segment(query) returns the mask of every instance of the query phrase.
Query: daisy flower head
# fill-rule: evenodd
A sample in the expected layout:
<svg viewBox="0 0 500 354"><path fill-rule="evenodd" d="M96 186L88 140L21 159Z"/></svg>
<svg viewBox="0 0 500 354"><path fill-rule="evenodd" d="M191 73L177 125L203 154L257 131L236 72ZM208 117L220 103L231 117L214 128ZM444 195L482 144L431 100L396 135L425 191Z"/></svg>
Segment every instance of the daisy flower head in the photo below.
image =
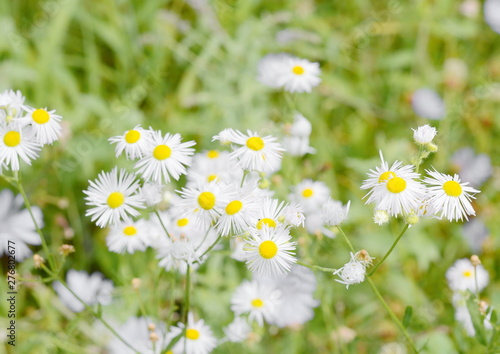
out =
<svg viewBox="0 0 500 354"><path fill-rule="evenodd" d="M67 273L66 282L70 290L88 305L91 306L97 303L103 305L107 305L111 303L112 297L113 285L112 281L105 279L101 273L95 272L90 275L84 271L79 271L71 269ZM53 286L63 304L65 305L74 312L80 312L84 310L85 306L65 287L58 281L54 281Z"/></svg>
<svg viewBox="0 0 500 354"><path fill-rule="evenodd" d="M271 228L275 228L279 226L285 226L284 222L286 218L283 218L284 202L280 202L276 199L268 197L265 197L260 203L260 207L257 211L255 218L251 221L251 226L259 230L266 226Z"/></svg>
<svg viewBox="0 0 500 354"><path fill-rule="evenodd" d="M290 57L283 58L282 66L279 71L276 77L278 86L283 87L284 90L292 93L311 92L313 87L317 86L321 81L319 63L315 62L311 62L305 59L302 59L290 56Z"/></svg>
<svg viewBox="0 0 500 354"><path fill-rule="evenodd" d="M323 182L307 179L304 180L296 186L292 188L292 192L289 197L292 201L298 202L302 206L303 206L306 212L312 212L320 210L325 202L326 203L329 198L330 194L330 189Z"/></svg>
<svg viewBox="0 0 500 354"><path fill-rule="evenodd" d="M305 221L304 210L299 203L292 202L291 204L286 204L283 209L281 215L278 220L283 220L284 225L290 225L296 227L300 226L304 226Z"/></svg>
<svg viewBox="0 0 500 354"><path fill-rule="evenodd" d="M289 133L291 136L303 138L308 138L310 135L312 131L312 125L308 119L298 112L294 112L294 121L292 125L291 125L289 129Z"/></svg>
<svg viewBox="0 0 500 354"><path fill-rule="evenodd" d="M245 318L241 317L236 317L228 326L223 329L227 341L235 343L240 343L246 340L249 336L252 331L252 329Z"/></svg>
<svg viewBox="0 0 500 354"><path fill-rule="evenodd" d="M279 53L277 54L269 54L265 56L259 61L257 69L257 80L266 86L273 88L280 88L282 85L280 78L282 72L285 65L285 61L293 57L289 54L283 53Z"/></svg>
<svg viewBox="0 0 500 354"><path fill-rule="evenodd" d="M337 226L344 222L347 217L349 211L350 205L350 201L344 206L340 201L336 201L329 198L323 206L322 211L322 216L323 224L327 226Z"/></svg>
<svg viewBox="0 0 500 354"><path fill-rule="evenodd" d="M169 183L171 178L178 180L180 176L186 173L186 166L189 166L194 151L191 147L197 143L190 141L182 143L180 134L173 134L167 133L164 137L160 131L151 131L151 139L148 143L144 154L135 165L135 167L145 180L150 180L162 183Z"/></svg>
<svg viewBox="0 0 500 354"><path fill-rule="evenodd" d="M347 263L341 268L337 270L332 274L337 275L341 278L339 279L334 279L338 282L346 285L346 288L353 284L357 284L363 282L365 279L366 270L366 266L362 262L358 261L351 252L351 260Z"/></svg>
<svg viewBox="0 0 500 354"><path fill-rule="evenodd" d="M176 326L171 328L169 333L167 336L168 343L178 336L184 333L183 337L173 346L172 351L174 353L199 354L207 354L213 351L217 345L217 341L210 327L206 325L202 319L195 321L192 313L189 313L187 326L181 322Z"/></svg>
<svg viewBox="0 0 500 354"><path fill-rule="evenodd" d="M396 177L398 172L402 167L402 162L396 160L390 168L389 165L385 160L383 156L382 151L378 151L381 159L381 164L374 169L370 169L367 174L368 178L364 180L361 189L371 189L379 186L385 182L391 177Z"/></svg>
<svg viewBox="0 0 500 354"><path fill-rule="evenodd" d="M281 294L272 284L271 282L263 280L255 280L251 281L244 281L235 291L231 299L231 309L237 316L248 315L249 320L256 322L259 326L263 326L265 321L269 323L273 320L274 313L278 305Z"/></svg>
<svg viewBox="0 0 500 354"><path fill-rule="evenodd" d="M184 187L180 192L181 198L178 207L184 210L184 217L194 217L196 223L200 224L202 227L207 228L219 217L229 202L229 199L232 193L231 190L231 186L219 184L214 181L209 183L199 183L188 187Z"/></svg>
<svg viewBox="0 0 500 354"><path fill-rule="evenodd" d="M13 120L17 118L21 118L26 108L24 105L25 98L20 91L7 90L0 93L0 123L9 123Z"/></svg>
<svg viewBox="0 0 500 354"><path fill-rule="evenodd" d="M489 283L489 275L482 265L473 266L472 262L469 259L465 258L456 261L446 272L446 279L451 290L456 291L464 291L468 290L474 293L482 291ZM477 278L477 290L476 287L476 276Z"/></svg>
<svg viewBox="0 0 500 354"><path fill-rule="evenodd" d="M446 114L446 108L445 104L439 95L434 91L430 89L424 88L415 91L412 97L412 105L413 109L418 116L429 119L436 120L440 120L444 118Z"/></svg>
<svg viewBox="0 0 500 354"><path fill-rule="evenodd" d="M0 192L0 255L8 253L9 240L15 242L16 251L15 258L19 262L29 257L32 253L28 245L41 245L41 239L37 231L34 223L27 209L22 209L24 203L21 195L15 196L13 192L9 189L5 189ZM36 206L32 206L32 212L39 227L43 227L43 216L40 208Z"/></svg>
<svg viewBox="0 0 500 354"><path fill-rule="evenodd" d="M17 172L20 168L19 158L29 165L31 165L31 160L38 158L38 153L41 147L34 139L34 133L31 127L23 127L19 124L7 124L0 121L0 165L5 165L10 169Z"/></svg>
<svg viewBox="0 0 500 354"><path fill-rule="evenodd" d="M475 199L473 194L481 192L469 186L469 182L462 183L458 175L451 176L434 171L426 170L429 176L423 180L427 185L429 202L435 209L436 213L440 213L442 217L444 217L451 221L456 221L465 219L468 220L468 215L476 215L470 200Z"/></svg>
<svg viewBox="0 0 500 354"><path fill-rule="evenodd" d="M247 188L244 189L240 189L239 193L230 198L228 203L221 209L221 214L215 227L222 236L235 235L239 235L247 229L257 214L257 210L260 206L257 198L252 195L251 190Z"/></svg>
<svg viewBox="0 0 500 354"><path fill-rule="evenodd" d="M499 34L500 34L500 0L487 0L484 4L484 18L486 23L490 26L492 30Z"/></svg>
<svg viewBox="0 0 500 354"><path fill-rule="evenodd" d="M158 242L156 246L157 255L156 257L159 261L158 265L164 268L168 271L175 270L186 275L188 263L190 265L192 270L196 270L201 263L200 256L203 251L198 249L198 248L194 241L187 238L174 239L164 237L161 242Z"/></svg>
<svg viewBox="0 0 500 354"><path fill-rule="evenodd" d="M247 266L251 271L260 276L266 276L274 278L285 275L289 271L292 264L296 263L297 260L294 255L296 247L296 242L292 242L288 229L281 227L273 228L275 227L262 226L261 230L252 230L250 237L246 240Z"/></svg>
<svg viewBox="0 0 500 354"><path fill-rule="evenodd" d="M281 160L284 150L282 146L276 142L277 138L272 136L261 137L257 134L248 130L246 135L237 130L231 129L225 133L224 139L228 139L232 145L232 151L230 158L237 163L240 168L247 171L256 171L269 173L278 170L281 164ZM214 136L214 140L220 140L222 132L217 136Z"/></svg>
<svg viewBox="0 0 500 354"><path fill-rule="evenodd" d="M119 170L115 167L110 173L102 172L100 173L97 180L93 181L89 181L90 187L83 192L88 196L85 198L86 204L93 207L86 211L86 216L91 216L91 221L96 222L96 225L103 228L110 224L117 224L120 220L127 221L132 217L138 216L140 214L137 209L144 208L142 196L138 194L139 188L139 184L135 179L134 175L127 173L124 169Z"/></svg>
<svg viewBox="0 0 500 354"><path fill-rule="evenodd" d="M151 231L151 224L146 220L140 219L135 222L122 222L112 227L106 239L106 243L109 251L122 254L125 253L133 254L137 251L143 251L150 245L151 241L150 237Z"/></svg>
<svg viewBox="0 0 500 354"><path fill-rule="evenodd" d="M431 125L426 124L426 125L421 126L416 129L412 129L414 133L413 137L416 143L420 145L425 145L431 143L437 133L437 130L433 127L429 126Z"/></svg>
<svg viewBox="0 0 500 354"><path fill-rule="evenodd" d="M205 182L210 182L214 181L218 183L221 182L228 183L241 180L243 171L235 166L234 162L229 158L230 153L226 151L211 150L193 155L194 156L192 164L188 170L187 178L190 183Z"/></svg>
<svg viewBox="0 0 500 354"><path fill-rule="evenodd" d="M27 109L27 116L22 119L23 123L28 124L32 127L34 134L34 141L41 145L52 144L53 142L58 140L61 135L62 129L61 124L62 116L55 114L55 110L47 110L47 108L43 108L35 109L31 107Z"/></svg>
<svg viewBox="0 0 500 354"><path fill-rule="evenodd" d="M142 157L146 154L151 143L151 137L152 131L144 129L138 125L133 128L133 129L126 131L123 135L119 135L111 138L109 140L112 144L116 144L115 151L116 157L120 156L124 151L127 159L136 159Z"/></svg>

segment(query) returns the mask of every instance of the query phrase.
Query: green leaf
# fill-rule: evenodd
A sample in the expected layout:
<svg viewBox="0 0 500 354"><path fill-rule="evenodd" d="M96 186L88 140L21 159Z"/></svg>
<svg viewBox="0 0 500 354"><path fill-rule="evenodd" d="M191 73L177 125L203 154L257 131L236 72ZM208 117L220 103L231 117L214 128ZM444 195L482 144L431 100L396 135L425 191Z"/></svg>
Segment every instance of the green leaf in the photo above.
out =
<svg viewBox="0 0 500 354"><path fill-rule="evenodd" d="M405 310L405 311L403 319L403 325L406 329L409 325L412 317L413 312L413 308L411 306L407 306Z"/></svg>
<svg viewBox="0 0 500 354"><path fill-rule="evenodd" d="M492 310L491 312L490 321L493 324L499 324L497 323L498 317L497 319L497 314L496 310Z"/></svg>

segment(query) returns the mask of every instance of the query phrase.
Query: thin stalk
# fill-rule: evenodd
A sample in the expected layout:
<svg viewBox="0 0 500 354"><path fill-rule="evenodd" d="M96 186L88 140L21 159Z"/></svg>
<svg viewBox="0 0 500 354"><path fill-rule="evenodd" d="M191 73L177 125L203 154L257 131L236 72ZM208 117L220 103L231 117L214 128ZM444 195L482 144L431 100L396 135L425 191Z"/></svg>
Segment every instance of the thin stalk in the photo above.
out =
<svg viewBox="0 0 500 354"><path fill-rule="evenodd" d="M207 254L212 250L222 237L222 235L219 235L214 243L199 257L199 261L200 260Z"/></svg>
<svg viewBox="0 0 500 354"><path fill-rule="evenodd" d="M188 327L188 316L190 304L190 294L191 276L190 278L191 269L189 264L187 264L186 279L186 283L185 298L182 319L185 325L184 326L183 334L184 338L184 354L186 351L187 343L187 335L186 335Z"/></svg>
<svg viewBox="0 0 500 354"><path fill-rule="evenodd" d="M243 187L244 182L247 175L248 175L249 171L245 170L244 170L242 178L240 185L240 188Z"/></svg>
<svg viewBox="0 0 500 354"><path fill-rule="evenodd" d="M171 238L170 234L167 229L161 218L161 217L157 210L154 211L159 220L160 223L166 234L168 238Z"/></svg>
<svg viewBox="0 0 500 354"><path fill-rule="evenodd" d="M340 226L337 226L337 227L344 239L348 245L352 253L355 254L356 252L352 244L345 233L344 232Z"/></svg>
<svg viewBox="0 0 500 354"><path fill-rule="evenodd" d="M415 344L406 329L398 318L390 308L386 301L385 301L375 285L371 279L367 277L366 279L376 296L380 302L386 310L391 318L397 325L403 333L415 353L418 353Z"/></svg>
<svg viewBox="0 0 500 354"><path fill-rule="evenodd" d="M477 267L478 266L474 265L474 273L475 289L475 295L477 300L479 301L479 291L477 275Z"/></svg>
<svg viewBox="0 0 500 354"><path fill-rule="evenodd" d="M324 272L335 272L337 269L321 267L320 266L312 265L299 261L297 261L297 264L304 266L311 269L318 270Z"/></svg>
<svg viewBox="0 0 500 354"><path fill-rule="evenodd" d="M369 277L373 275L374 273L378 268L388 257L392 252L396 246L399 241L402 237L409 227L409 224L406 224L394 242L391 247L384 256L381 261L376 264L374 268L370 271L367 276Z"/></svg>
<svg viewBox="0 0 500 354"><path fill-rule="evenodd" d="M55 261L49 249L43 234L39 226L33 213L31 205L23 187L21 180L21 176L18 171L14 171L15 179L18 189L23 198L26 207L28 211L35 226L35 228L41 239L43 249L47 256L48 261L51 269L55 269L56 267Z"/></svg>

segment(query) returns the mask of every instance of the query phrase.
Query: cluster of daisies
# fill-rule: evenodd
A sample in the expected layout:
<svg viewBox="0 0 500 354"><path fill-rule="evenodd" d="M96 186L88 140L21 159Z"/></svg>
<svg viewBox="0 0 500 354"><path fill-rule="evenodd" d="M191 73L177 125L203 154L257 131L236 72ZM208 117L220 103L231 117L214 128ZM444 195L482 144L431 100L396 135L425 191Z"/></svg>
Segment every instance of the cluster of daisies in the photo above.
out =
<svg viewBox="0 0 500 354"><path fill-rule="evenodd" d="M18 171L20 168L20 159L28 164L38 157L39 152L44 145L50 144L59 139L62 129L60 124L62 117L56 114L54 110L49 110L46 108L34 108L25 104L25 98L20 91L8 90L0 93L0 174L5 170Z"/></svg>
<svg viewBox="0 0 500 354"><path fill-rule="evenodd" d="M476 332L472 320L467 303L470 297L477 296L489 284L489 275L482 265L477 256L473 256L469 259L465 258L457 260L446 272L446 276L449 288L453 291L452 302L455 309L455 319L462 325L468 336L475 336ZM478 302L479 310L484 318L483 325L485 329L493 329L490 319L493 308L484 301Z"/></svg>
<svg viewBox="0 0 500 354"><path fill-rule="evenodd" d="M462 182L457 173L453 176L441 173L436 170L426 170L427 176L422 179L420 174L415 171L415 165L404 165L398 161L394 162L390 167L381 154L382 163L368 173L368 178L363 182L361 189L368 190L366 204L375 204L375 213L374 218L375 222L381 225L387 223L390 217L404 216L409 224L415 223L421 218L435 217L440 218L446 218L451 221L468 220L468 216L476 214L470 202L479 191L470 186L468 182ZM424 125L414 130L414 140L421 148L421 154L425 156L437 150L437 146L431 143L437 133L436 129L428 125Z"/></svg>

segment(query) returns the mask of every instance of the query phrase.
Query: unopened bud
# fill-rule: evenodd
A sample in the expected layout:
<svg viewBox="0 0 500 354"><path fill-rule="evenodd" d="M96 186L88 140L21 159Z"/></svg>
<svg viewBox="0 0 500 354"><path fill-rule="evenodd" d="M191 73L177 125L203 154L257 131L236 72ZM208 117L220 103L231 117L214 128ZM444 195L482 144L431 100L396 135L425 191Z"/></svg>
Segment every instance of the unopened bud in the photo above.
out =
<svg viewBox="0 0 500 354"><path fill-rule="evenodd" d="M436 144L432 143L428 143L427 145L426 143L426 147L429 152L437 152L438 150L438 146Z"/></svg>
<svg viewBox="0 0 500 354"><path fill-rule="evenodd" d="M39 269L44 262L44 258L37 254L34 254L33 257L34 263L34 267L37 269Z"/></svg>
<svg viewBox="0 0 500 354"><path fill-rule="evenodd" d="M68 256L70 254L75 252L75 250L74 246L66 244L63 244L59 249L59 253L64 256Z"/></svg>
<svg viewBox="0 0 500 354"><path fill-rule="evenodd" d="M151 334L150 332L149 339L153 342L157 342L159 339L158 334L157 336L156 332L152 332Z"/></svg>
<svg viewBox="0 0 500 354"><path fill-rule="evenodd" d="M259 176L262 178L266 177L266 173L264 172L259 172Z"/></svg>
<svg viewBox="0 0 500 354"><path fill-rule="evenodd" d="M141 284L141 279L137 278L133 278L131 282L132 287L134 290L138 290L140 288Z"/></svg>
<svg viewBox="0 0 500 354"><path fill-rule="evenodd" d="M405 221L410 225L414 225L418 223L419 221L419 216L415 214L411 213L413 214L409 214L405 217Z"/></svg>
<svg viewBox="0 0 500 354"><path fill-rule="evenodd" d="M479 304L479 310L482 315L486 315L486 312L489 306L486 301L480 301Z"/></svg>
<svg viewBox="0 0 500 354"><path fill-rule="evenodd" d="M478 256L476 255L472 255L470 259L471 262L474 267L475 265L475 267L481 264L481 262Z"/></svg>
<svg viewBox="0 0 500 354"><path fill-rule="evenodd" d="M148 329L150 332L154 332L156 328L156 327L154 323L150 323L149 325L148 323Z"/></svg>
<svg viewBox="0 0 500 354"><path fill-rule="evenodd" d="M259 184L258 187L261 189L265 189L269 188L270 184L269 180L265 179L262 179Z"/></svg>

